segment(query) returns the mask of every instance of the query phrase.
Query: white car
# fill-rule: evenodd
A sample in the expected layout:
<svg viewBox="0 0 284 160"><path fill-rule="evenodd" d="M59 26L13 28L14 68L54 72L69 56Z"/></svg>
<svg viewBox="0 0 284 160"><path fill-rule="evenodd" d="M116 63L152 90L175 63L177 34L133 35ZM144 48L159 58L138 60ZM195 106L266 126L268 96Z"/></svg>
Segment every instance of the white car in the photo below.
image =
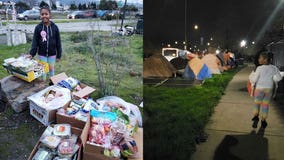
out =
<svg viewBox="0 0 284 160"><path fill-rule="evenodd" d="M169 61L170 61L175 58L179 57L186 58L187 54L191 53L190 52L186 50L182 50L177 48L162 48L162 56L163 56Z"/></svg>

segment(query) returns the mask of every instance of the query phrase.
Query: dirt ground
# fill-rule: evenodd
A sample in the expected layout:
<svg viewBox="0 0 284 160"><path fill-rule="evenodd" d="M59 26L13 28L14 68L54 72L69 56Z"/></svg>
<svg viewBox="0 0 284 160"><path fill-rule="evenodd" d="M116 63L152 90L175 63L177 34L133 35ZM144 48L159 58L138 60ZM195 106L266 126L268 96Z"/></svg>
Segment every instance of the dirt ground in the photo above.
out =
<svg viewBox="0 0 284 160"><path fill-rule="evenodd" d="M1 141L0 150L0 160L23 160L28 158L34 146L43 132L46 127L30 115L29 110L27 110L21 113L15 113L11 108L7 108L4 112L0 112L0 143Z"/></svg>

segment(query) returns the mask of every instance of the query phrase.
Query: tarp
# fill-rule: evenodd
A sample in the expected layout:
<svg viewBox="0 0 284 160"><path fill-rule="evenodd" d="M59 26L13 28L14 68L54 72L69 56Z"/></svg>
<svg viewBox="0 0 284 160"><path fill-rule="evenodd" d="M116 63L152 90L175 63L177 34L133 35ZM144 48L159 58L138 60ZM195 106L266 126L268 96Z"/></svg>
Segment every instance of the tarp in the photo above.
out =
<svg viewBox="0 0 284 160"><path fill-rule="evenodd" d="M217 55L211 54L206 54L201 60L207 65L212 74L221 74L222 70L221 64L220 60L215 56Z"/></svg>
<svg viewBox="0 0 284 160"><path fill-rule="evenodd" d="M188 64L185 69L183 76L185 78L193 78L199 80L203 80L207 78L211 78L212 76L212 75L208 67L203 61L198 58L192 58L188 63Z"/></svg>
<svg viewBox="0 0 284 160"><path fill-rule="evenodd" d="M150 57L145 59L143 63L143 78L158 77L174 77L172 76L176 73L176 69L174 67L166 58L161 55L154 55Z"/></svg>

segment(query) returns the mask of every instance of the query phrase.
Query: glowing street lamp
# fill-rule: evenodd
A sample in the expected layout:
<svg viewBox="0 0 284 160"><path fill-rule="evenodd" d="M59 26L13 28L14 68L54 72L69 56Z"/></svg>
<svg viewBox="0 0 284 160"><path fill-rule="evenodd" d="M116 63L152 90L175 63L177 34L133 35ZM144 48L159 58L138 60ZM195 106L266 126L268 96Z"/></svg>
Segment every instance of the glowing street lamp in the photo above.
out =
<svg viewBox="0 0 284 160"><path fill-rule="evenodd" d="M176 42L175 40L175 44L178 44L177 40Z"/></svg>
<svg viewBox="0 0 284 160"><path fill-rule="evenodd" d="M199 28L197 24L195 24L194 27L195 30L199 30L197 29Z"/></svg>
<svg viewBox="0 0 284 160"><path fill-rule="evenodd" d="M169 44L166 46L171 47L171 45Z"/></svg>
<svg viewBox="0 0 284 160"><path fill-rule="evenodd" d="M255 43L253 40L252 44L254 45Z"/></svg>
<svg viewBox="0 0 284 160"><path fill-rule="evenodd" d="M243 39L240 43L240 47L243 47L241 48L245 47L247 42L244 40Z"/></svg>
<svg viewBox="0 0 284 160"><path fill-rule="evenodd" d="M208 41L207 46L210 46L210 43Z"/></svg>

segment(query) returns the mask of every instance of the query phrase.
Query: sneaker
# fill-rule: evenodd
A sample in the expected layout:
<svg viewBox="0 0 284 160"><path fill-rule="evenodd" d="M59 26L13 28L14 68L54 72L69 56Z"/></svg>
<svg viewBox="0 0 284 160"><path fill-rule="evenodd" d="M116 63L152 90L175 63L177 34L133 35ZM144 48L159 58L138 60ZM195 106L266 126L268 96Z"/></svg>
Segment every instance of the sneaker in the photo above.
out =
<svg viewBox="0 0 284 160"><path fill-rule="evenodd" d="M261 128L265 129L267 127L267 123L264 119L264 121L261 121Z"/></svg>
<svg viewBox="0 0 284 160"><path fill-rule="evenodd" d="M252 126L253 128L257 128L257 125L259 120L258 116L254 116L256 117L252 118L253 123Z"/></svg>

